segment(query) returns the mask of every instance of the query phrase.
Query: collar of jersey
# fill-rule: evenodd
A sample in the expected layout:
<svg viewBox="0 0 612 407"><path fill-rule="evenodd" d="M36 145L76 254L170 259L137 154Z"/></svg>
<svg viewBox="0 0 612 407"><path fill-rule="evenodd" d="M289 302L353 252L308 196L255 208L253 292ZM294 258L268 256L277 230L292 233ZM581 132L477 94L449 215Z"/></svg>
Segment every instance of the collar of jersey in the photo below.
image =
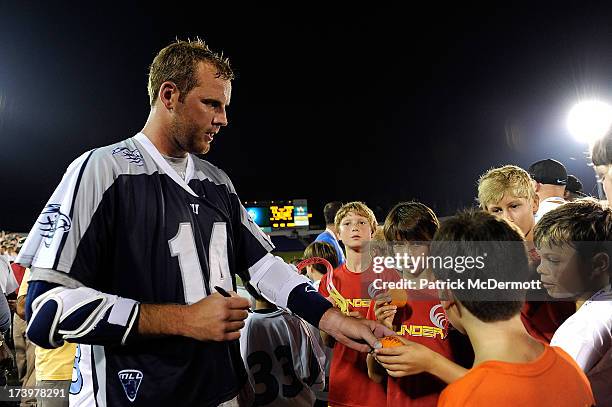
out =
<svg viewBox="0 0 612 407"><path fill-rule="evenodd" d="M279 309L275 310L255 310L253 314L261 318L272 318L283 314L284 311L282 309Z"/></svg>
<svg viewBox="0 0 612 407"><path fill-rule="evenodd" d="M171 178L176 183L193 196L198 197L198 195L189 187L188 182L195 177L195 172L193 160L190 153L187 155L188 159L185 177L184 181L163 157L147 136L144 133L140 132L134 137L138 143L142 145L149 155L161 170Z"/></svg>

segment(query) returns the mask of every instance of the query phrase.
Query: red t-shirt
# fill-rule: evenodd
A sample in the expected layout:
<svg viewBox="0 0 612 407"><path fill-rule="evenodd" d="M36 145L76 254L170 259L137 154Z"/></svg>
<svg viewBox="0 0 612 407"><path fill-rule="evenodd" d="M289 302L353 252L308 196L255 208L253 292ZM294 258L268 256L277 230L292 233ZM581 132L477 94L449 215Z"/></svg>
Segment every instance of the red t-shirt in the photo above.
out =
<svg viewBox="0 0 612 407"><path fill-rule="evenodd" d="M328 400L331 406L344 406L359 407L382 406L386 404L386 395L383 383L377 384L368 377L366 358L367 354L350 349L340 343L335 343L330 369L330 384ZM349 270L345 264L333 271L333 284L338 291L348 302L348 311L357 311L366 319L370 303L369 288L376 279L381 279L385 281L394 281L393 275L399 275L395 270L386 269L381 273L374 273L371 267L362 273L355 273ZM328 273L320 280L319 291L324 297L330 297L327 288Z"/></svg>
<svg viewBox="0 0 612 407"><path fill-rule="evenodd" d="M576 307L574 302L562 301L552 301L548 302L538 301L526 301L521 310L521 319L526 329L531 336L549 344L555 332L567 318L575 313Z"/></svg>
<svg viewBox="0 0 612 407"><path fill-rule="evenodd" d="M435 291L427 290L406 290L408 297L407 306L400 307L395 315L393 324L398 334L411 341L424 345L447 358L453 360L451 348L448 338L448 319ZM423 373L395 379L387 375L387 390L386 407L433 407L437 405L439 395L446 385L443 381L428 373ZM374 309L374 301L372 301L368 315L368 319L376 320Z"/></svg>
<svg viewBox="0 0 612 407"><path fill-rule="evenodd" d="M22 280L25 273L26 268L16 263L12 263L11 266L12 269L15 277L18 284L21 285Z"/></svg>

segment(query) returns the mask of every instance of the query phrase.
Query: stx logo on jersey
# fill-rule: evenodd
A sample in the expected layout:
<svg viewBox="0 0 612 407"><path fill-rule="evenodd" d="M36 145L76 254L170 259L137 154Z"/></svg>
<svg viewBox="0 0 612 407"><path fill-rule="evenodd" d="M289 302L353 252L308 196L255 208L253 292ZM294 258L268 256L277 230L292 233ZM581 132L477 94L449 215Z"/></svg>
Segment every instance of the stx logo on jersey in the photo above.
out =
<svg viewBox="0 0 612 407"><path fill-rule="evenodd" d="M141 371L132 369L127 369L119 372L118 375L126 395L130 402L134 402L136 398L139 387L143 378L143 375Z"/></svg>
<svg viewBox="0 0 612 407"><path fill-rule="evenodd" d="M144 164L142 155L138 149L131 150L126 147L117 147L112 151L112 155L116 155L119 154L123 156L128 162L135 164L138 166L143 166Z"/></svg>
<svg viewBox="0 0 612 407"><path fill-rule="evenodd" d="M448 320L445 312L441 304L439 304L432 307L430 311L430 319L435 326L445 331L448 326Z"/></svg>
<svg viewBox="0 0 612 407"><path fill-rule="evenodd" d="M45 247L49 248L55 234L58 229L64 232L64 233L69 231L71 227L71 221L68 216L60 211L60 204L48 204L39 217L38 222L41 225L40 228L41 235L44 239L44 243Z"/></svg>

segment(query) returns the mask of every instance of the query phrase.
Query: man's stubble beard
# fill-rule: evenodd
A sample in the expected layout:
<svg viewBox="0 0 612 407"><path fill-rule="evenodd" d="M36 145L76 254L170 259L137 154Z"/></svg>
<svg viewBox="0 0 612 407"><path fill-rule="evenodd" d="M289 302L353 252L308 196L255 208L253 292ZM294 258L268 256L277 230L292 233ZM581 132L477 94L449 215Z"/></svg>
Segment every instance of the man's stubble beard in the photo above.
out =
<svg viewBox="0 0 612 407"><path fill-rule="evenodd" d="M198 131L197 126L186 122L175 117L171 123L169 131L171 139L182 151L193 154L202 155L207 153L210 149L210 144L203 143L203 150L198 147L196 140L198 140Z"/></svg>

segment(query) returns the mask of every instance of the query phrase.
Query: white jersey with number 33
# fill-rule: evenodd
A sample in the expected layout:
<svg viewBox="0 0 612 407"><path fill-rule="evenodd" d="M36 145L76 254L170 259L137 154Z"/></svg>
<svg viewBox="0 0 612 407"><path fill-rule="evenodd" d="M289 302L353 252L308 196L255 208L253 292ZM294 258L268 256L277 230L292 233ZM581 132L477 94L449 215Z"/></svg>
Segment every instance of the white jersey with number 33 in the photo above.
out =
<svg viewBox="0 0 612 407"><path fill-rule="evenodd" d="M312 406L315 400L314 390L321 390L324 386L324 375L325 357L318 334L314 328L299 318L280 310L271 310L267 312L259 310L249 316L241 333L240 343L242 356L247 368L249 380L255 391L255 406Z"/></svg>

